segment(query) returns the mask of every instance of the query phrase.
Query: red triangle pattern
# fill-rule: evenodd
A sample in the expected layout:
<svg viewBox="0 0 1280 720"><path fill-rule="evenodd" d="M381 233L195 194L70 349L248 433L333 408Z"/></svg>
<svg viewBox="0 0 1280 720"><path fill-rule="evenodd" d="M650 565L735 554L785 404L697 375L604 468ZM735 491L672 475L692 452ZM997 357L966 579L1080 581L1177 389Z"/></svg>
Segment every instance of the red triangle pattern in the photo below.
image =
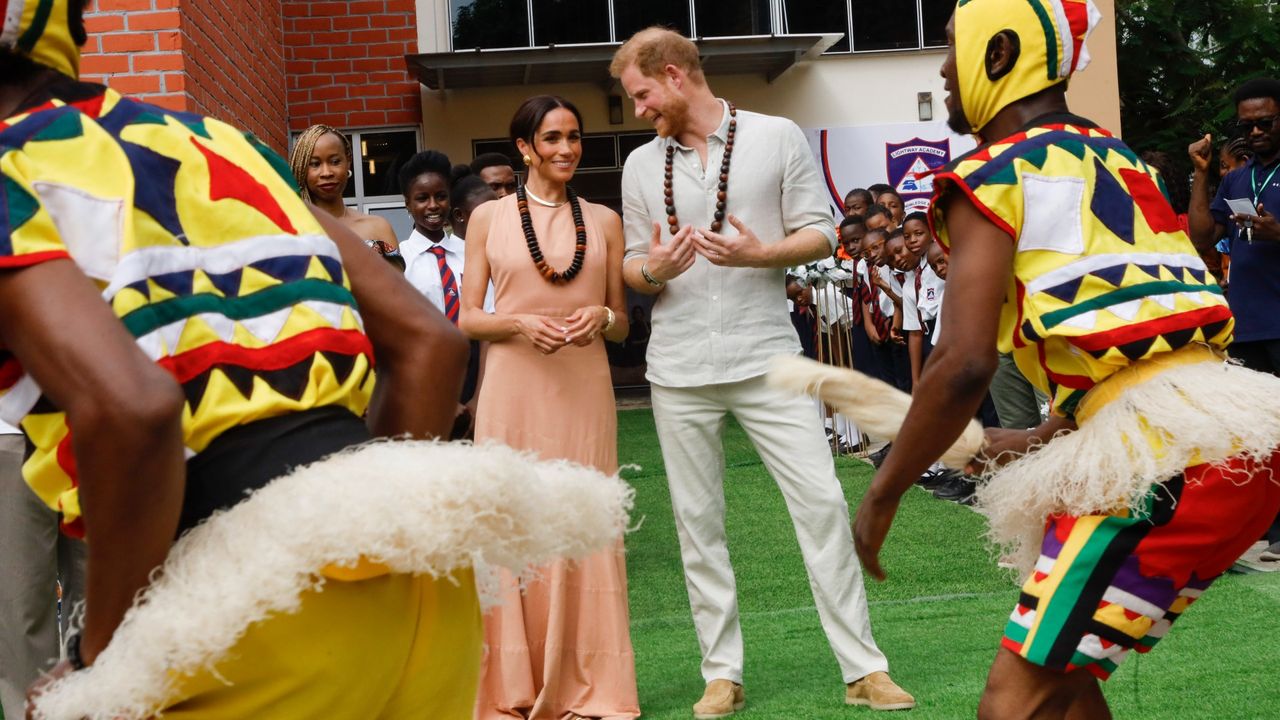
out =
<svg viewBox="0 0 1280 720"><path fill-rule="evenodd" d="M193 136L189 139L205 157L208 164L210 179L210 199L214 201L225 199L236 199L253 208L267 217L287 234L296 235L297 231L282 208L267 188L242 168L204 146Z"/></svg>

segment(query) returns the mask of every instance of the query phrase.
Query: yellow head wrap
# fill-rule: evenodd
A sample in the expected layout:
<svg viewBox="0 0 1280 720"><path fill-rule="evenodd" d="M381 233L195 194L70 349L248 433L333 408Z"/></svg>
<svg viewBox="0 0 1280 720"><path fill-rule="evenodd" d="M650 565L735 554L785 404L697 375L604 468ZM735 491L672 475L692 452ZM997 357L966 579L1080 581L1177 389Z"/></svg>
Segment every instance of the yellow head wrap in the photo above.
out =
<svg viewBox="0 0 1280 720"><path fill-rule="evenodd" d="M4 6L3 28L0 32L0 50L25 55L35 62L54 69L72 78L78 78L80 55L78 44L72 36L70 20L71 13L81 13L81 0L0 0Z"/></svg>
<svg viewBox="0 0 1280 720"><path fill-rule="evenodd" d="M1102 17L1092 0L959 0L955 14L954 30L960 98L966 116L973 130L978 131L1008 105L1067 80L1070 75L1087 67L1090 58L1084 41ZM986 70L985 57L990 40L1001 31L1010 31L1017 35L1020 52L1011 71L994 81L989 78Z"/></svg>

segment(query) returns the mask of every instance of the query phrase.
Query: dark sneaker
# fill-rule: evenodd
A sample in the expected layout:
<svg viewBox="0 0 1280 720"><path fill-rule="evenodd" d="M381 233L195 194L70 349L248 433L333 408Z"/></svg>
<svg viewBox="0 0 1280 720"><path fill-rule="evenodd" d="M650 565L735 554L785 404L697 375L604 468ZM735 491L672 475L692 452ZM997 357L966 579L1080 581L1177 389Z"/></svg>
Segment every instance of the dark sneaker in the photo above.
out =
<svg viewBox="0 0 1280 720"><path fill-rule="evenodd" d="M935 489L945 482L948 477L946 470L930 470L925 473L916 481L916 485L931 491Z"/></svg>
<svg viewBox="0 0 1280 720"><path fill-rule="evenodd" d="M934 496L939 499L969 505L973 504L973 499L976 489L976 483L959 473L955 473L952 477L948 478L934 490Z"/></svg>
<svg viewBox="0 0 1280 720"><path fill-rule="evenodd" d="M876 468L880 467L891 450L892 443L888 443L881 448L881 449L870 454L868 458Z"/></svg>

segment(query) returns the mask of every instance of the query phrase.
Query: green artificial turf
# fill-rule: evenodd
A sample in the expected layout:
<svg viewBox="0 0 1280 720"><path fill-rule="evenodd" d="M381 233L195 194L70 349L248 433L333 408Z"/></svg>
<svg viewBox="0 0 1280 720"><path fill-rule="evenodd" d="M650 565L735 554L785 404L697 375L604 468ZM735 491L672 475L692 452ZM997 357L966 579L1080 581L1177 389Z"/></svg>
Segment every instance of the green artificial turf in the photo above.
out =
<svg viewBox="0 0 1280 720"><path fill-rule="evenodd" d="M989 665L1017 593L1011 574L997 568L982 542L982 519L967 509L913 489L904 500L882 556L889 580L868 586L872 625L878 643L890 660L892 677L919 700L916 710L890 715L923 718L973 718ZM737 581L746 651L745 684L748 704L741 717L802 719L881 717L866 708L844 707L842 678L821 629L791 523L779 491L739 427L730 420L725 434L727 530ZM1172 719L1203 718L1280 718L1280 573L1225 576L1199 601L1154 652L1143 657L1132 654L1104 688L1116 718ZM619 456L622 463L640 466L623 472L637 491L635 517L640 526L626 538L631 614L641 705L645 718L690 718L690 706L701 696L700 657L688 605L668 492L651 413L645 409L619 413ZM853 508L871 480L871 466L854 459L837 459L837 472Z"/></svg>

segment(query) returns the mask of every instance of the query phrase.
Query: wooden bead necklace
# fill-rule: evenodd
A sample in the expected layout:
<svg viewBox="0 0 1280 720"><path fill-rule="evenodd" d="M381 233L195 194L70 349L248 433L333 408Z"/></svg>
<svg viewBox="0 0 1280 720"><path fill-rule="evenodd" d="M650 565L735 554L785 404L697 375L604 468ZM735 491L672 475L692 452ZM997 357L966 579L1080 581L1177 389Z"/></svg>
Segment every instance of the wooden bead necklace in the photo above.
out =
<svg viewBox="0 0 1280 720"><path fill-rule="evenodd" d="M585 225L580 204L575 192L566 185L566 193L575 226L576 242L574 257L569 267L563 271L556 271L545 260L535 233L529 211L527 194L524 186L520 185L516 190L518 210L520 214L522 227L529 251L536 267L545 280L554 284L568 282L578 275L582 268L587 244Z"/></svg>
<svg viewBox="0 0 1280 720"><path fill-rule="evenodd" d="M730 101L728 105L730 118L725 146L719 176L716 208L710 228L712 232L719 233L726 215L728 182L731 158L735 140L736 128L736 106ZM676 148L674 142L666 148L664 180L664 197L670 235L676 235L680 226L675 206L673 191L673 161Z"/></svg>

